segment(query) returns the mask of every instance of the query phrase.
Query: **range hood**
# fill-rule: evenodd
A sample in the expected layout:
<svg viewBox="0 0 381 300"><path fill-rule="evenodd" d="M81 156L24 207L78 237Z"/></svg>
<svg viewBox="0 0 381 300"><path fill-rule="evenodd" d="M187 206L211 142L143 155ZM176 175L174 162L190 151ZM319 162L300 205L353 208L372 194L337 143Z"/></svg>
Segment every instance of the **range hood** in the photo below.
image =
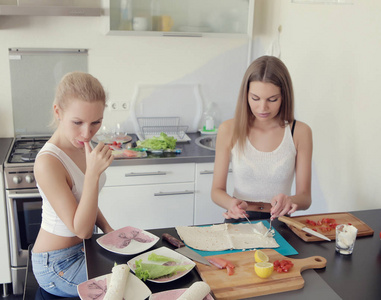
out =
<svg viewBox="0 0 381 300"><path fill-rule="evenodd" d="M0 0L0 15L7 15L52 16L100 16L102 10L100 0Z"/></svg>

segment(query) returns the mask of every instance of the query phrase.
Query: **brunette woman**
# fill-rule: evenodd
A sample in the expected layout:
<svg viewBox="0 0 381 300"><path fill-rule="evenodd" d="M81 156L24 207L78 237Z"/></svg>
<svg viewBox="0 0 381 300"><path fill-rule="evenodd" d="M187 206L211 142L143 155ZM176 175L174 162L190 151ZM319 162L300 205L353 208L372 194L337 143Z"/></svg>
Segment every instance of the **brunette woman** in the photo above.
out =
<svg viewBox="0 0 381 300"><path fill-rule="evenodd" d="M225 218L232 221L242 221L245 215L252 219L267 219L293 213L297 210L307 210L311 203L311 170L312 148L312 132L308 125L294 119L294 97L291 77L285 65L280 59L270 56L264 56L255 60L248 68L243 78L236 107L234 119L227 120L220 125L217 137L214 173L211 197L215 203L226 209ZM232 196L228 195L226 191L226 182L230 162L232 163L234 186L234 192ZM295 194L291 195L291 187L295 177Z"/></svg>

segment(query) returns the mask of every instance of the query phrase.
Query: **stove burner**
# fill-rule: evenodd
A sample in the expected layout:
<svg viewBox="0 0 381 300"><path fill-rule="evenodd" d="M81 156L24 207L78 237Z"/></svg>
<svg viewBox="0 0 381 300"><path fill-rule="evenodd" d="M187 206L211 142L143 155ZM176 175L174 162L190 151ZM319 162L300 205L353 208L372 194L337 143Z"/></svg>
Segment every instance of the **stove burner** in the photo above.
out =
<svg viewBox="0 0 381 300"><path fill-rule="evenodd" d="M36 157L38 153L38 151L31 151L26 153L25 153L21 155L21 160L25 162L34 162Z"/></svg>

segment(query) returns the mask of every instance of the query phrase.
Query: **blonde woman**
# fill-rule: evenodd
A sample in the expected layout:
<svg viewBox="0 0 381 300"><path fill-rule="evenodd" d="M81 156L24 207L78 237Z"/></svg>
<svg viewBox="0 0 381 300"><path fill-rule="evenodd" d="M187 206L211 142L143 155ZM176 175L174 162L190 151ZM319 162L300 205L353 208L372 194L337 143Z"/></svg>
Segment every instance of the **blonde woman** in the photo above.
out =
<svg viewBox="0 0 381 300"><path fill-rule="evenodd" d="M227 222L242 221L245 215L251 219L264 219L273 218L287 214L291 214L297 210L307 210L311 203L311 170L312 148L312 133L310 127L304 123L294 119L294 100L292 82L288 70L282 61L275 57L269 56L264 56L255 60L248 68L243 78L240 90L234 118L226 121L220 125L217 137L215 163L211 196L215 203L226 209L224 216ZM226 183L230 160L232 164L234 187L233 197L226 193ZM296 193L291 196L291 187L295 176Z"/></svg>
<svg viewBox="0 0 381 300"><path fill-rule="evenodd" d="M106 98L103 87L97 79L86 73L75 72L65 75L57 87L53 110L55 120L58 125L52 136L40 151L35 162L34 173L43 202L42 222L40 230L32 251L32 262L34 274L41 288L54 295L66 297L77 296L77 285L87 280L83 247L83 239L91 238L95 224L101 228L103 232L107 233L113 230L104 217L98 207L98 195L105 182L105 170L113 161L112 153L108 146L100 142L93 150L90 146L91 139L101 126Z"/></svg>

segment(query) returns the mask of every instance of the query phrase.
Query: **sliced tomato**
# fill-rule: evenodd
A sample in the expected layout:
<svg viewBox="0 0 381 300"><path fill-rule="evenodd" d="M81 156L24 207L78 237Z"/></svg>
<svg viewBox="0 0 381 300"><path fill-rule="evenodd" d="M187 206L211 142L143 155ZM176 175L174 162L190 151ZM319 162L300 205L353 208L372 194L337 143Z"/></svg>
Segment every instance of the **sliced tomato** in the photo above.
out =
<svg viewBox="0 0 381 300"><path fill-rule="evenodd" d="M138 152L131 150L125 149L123 152L123 156L133 158L138 156Z"/></svg>
<svg viewBox="0 0 381 300"><path fill-rule="evenodd" d="M279 260L275 260L273 263L274 267L276 268L280 266L280 264ZM380 232L380 236L381 238L381 234Z"/></svg>
<svg viewBox="0 0 381 300"><path fill-rule="evenodd" d="M230 276L234 274L234 267L230 267L228 264L226 267L227 270L227 274Z"/></svg>

